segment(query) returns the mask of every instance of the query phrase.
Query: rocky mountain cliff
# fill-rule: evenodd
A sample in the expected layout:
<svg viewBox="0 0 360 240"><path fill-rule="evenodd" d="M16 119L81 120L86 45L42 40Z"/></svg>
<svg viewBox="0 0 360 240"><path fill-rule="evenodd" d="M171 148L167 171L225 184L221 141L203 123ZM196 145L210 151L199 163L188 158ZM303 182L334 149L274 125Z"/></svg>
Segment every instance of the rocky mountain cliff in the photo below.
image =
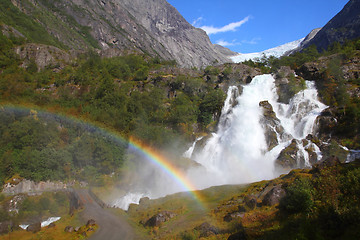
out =
<svg viewBox="0 0 360 240"><path fill-rule="evenodd" d="M29 17L39 23L66 48L73 50L100 49L102 54L108 57L136 52L144 53L167 60L174 60L182 67L204 67L211 64L229 62L230 60L210 42L209 38L203 30L195 28L186 21L177 10L164 0L148 0L144 1L136 0L132 1L126 0L72 0L68 1L62 0L10 0L13 4Z"/></svg>
<svg viewBox="0 0 360 240"><path fill-rule="evenodd" d="M312 39L302 46L302 50L303 49L314 44L316 45L319 51L326 49L331 43L336 42L343 43L347 40L351 40L360 37L360 0L350 0L341 11L324 26Z"/></svg>

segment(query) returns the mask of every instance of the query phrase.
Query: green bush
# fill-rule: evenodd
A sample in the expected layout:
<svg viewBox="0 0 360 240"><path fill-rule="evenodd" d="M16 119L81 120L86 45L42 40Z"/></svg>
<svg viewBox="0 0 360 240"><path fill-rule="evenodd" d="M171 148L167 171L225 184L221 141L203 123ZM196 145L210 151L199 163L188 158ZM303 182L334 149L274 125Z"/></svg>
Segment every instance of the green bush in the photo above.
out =
<svg viewBox="0 0 360 240"><path fill-rule="evenodd" d="M286 195L285 197L281 199L280 203L279 208L283 211L290 214L299 213L305 213L310 212L310 211L314 204L312 195L313 187L309 179L296 179L291 185L286 188Z"/></svg>

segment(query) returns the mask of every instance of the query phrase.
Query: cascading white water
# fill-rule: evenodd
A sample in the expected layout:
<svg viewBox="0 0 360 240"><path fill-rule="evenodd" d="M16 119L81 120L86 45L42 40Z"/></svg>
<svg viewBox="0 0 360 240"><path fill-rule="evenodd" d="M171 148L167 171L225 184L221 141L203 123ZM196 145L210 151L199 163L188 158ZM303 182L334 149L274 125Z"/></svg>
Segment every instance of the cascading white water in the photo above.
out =
<svg viewBox="0 0 360 240"><path fill-rule="evenodd" d="M274 170L274 162L282 150L290 144L292 138L299 140L303 139L309 134L313 133L316 117L327 107L317 100L317 92L312 82L307 82L307 89L296 94L291 100L289 104L284 104L276 102L278 98L274 78L270 75L262 75L254 78L250 84L244 86L242 94L236 98L237 105L233 107L230 101L235 102L231 97L236 90L235 86L228 89L228 97L225 103L219 123L218 131L208 140L203 150L193 154L192 158L203 166L202 168L193 169L189 170L189 176L199 189L215 185L243 183L273 178L279 173ZM282 139L279 133L277 133L278 143L271 151L267 150L265 131L261 123L261 119L263 115L262 109L258 104L262 101L268 101L273 107L274 112L279 119L285 133L286 138ZM300 140L297 148L299 148L298 157L304 159L305 165L309 165L309 156L306 150L312 143L307 146L303 146ZM317 153L318 148L315 144L314 148Z"/></svg>
<svg viewBox="0 0 360 240"><path fill-rule="evenodd" d="M196 139L192 145L183 155L183 157L187 158L191 158L193 152L195 148L197 142L201 140L203 137L200 137Z"/></svg>
<svg viewBox="0 0 360 240"><path fill-rule="evenodd" d="M241 96L236 86L229 87L226 100L224 104L216 133L212 133L203 148L194 152L198 140L184 153L185 157L191 158L200 164L200 166L190 168L187 172L188 179L199 189L217 185L246 183L261 180L274 178L280 173L275 170L274 163L282 150L290 144L293 138L298 142L298 155L304 159L305 165L309 165L309 156L306 149L312 147L317 154L318 160L321 156L320 150L316 145L310 142L305 146L302 140L309 134L313 133L316 117L327 107L317 100L317 92L312 82L307 82L307 89L296 94L288 104L277 103L278 98L274 78L270 75L262 75L254 78L250 84L244 86ZM160 169L155 168L147 164L142 164L144 170L139 173L143 178L134 180L134 189L122 198L114 201L113 205L126 209L130 203L138 203L141 197L147 196L153 198L164 196L181 190L178 185L162 173ZM275 127L269 126L276 132L278 144L269 151L266 140L265 130L260 120L265 116L263 110L258 104L263 101L267 101L271 104L280 124L284 128L284 133L277 132Z"/></svg>

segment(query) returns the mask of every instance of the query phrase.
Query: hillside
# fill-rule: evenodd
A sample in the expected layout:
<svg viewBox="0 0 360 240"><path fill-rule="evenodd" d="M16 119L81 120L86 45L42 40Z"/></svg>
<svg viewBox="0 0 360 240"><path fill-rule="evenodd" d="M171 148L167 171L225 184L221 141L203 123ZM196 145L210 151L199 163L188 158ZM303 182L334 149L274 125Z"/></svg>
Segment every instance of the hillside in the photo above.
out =
<svg viewBox="0 0 360 240"><path fill-rule="evenodd" d="M326 50L332 43L337 42L342 44L348 40L352 40L360 37L360 31L359 33L360 25L360 0L350 0L340 12L335 16L308 42L304 45L302 49L306 48L312 45L316 45L319 51Z"/></svg>
<svg viewBox="0 0 360 240"><path fill-rule="evenodd" d="M215 63L222 63L230 61L227 57L215 48L204 31L193 27L169 4L164 0L151 1L151 3L143 1L99 1L95 0L87 1L60 1L44 0L28 1L6 0L1 2L1 10L0 21L15 28L32 42L49 44L68 50L85 51L91 49L99 49L102 55L108 57L134 53L148 54L153 57L158 57L164 60L175 60L181 67L196 67L200 68Z"/></svg>

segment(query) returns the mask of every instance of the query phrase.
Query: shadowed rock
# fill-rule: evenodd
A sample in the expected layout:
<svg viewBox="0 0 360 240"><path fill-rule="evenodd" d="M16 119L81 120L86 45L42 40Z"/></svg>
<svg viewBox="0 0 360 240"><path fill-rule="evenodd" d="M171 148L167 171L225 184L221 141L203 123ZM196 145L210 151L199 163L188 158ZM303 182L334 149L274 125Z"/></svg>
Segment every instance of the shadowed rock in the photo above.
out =
<svg viewBox="0 0 360 240"><path fill-rule="evenodd" d="M163 211L159 213L150 218L145 224L145 226L152 227L157 227L161 225L163 223L167 221L168 221L176 216L176 214L172 212L168 211Z"/></svg>
<svg viewBox="0 0 360 240"><path fill-rule="evenodd" d="M40 231L41 229L41 223L39 222L35 222L37 223L30 224L26 229L26 231L32 232L35 233Z"/></svg>
<svg viewBox="0 0 360 240"><path fill-rule="evenodd" d="M286 194L285 190L282 187L282 185L276 185L264 196L263 201L262 200L263 205L272 206L280 203L280 201Z"/></svg>
<svg viewBox="0 0 360 240"><path fill-rule="evenodd" d="M216 235L220 233L219 229L213 226L206 222L196 227L195 230L200 232L200 237L208 237L214 235Z"/></svg>

